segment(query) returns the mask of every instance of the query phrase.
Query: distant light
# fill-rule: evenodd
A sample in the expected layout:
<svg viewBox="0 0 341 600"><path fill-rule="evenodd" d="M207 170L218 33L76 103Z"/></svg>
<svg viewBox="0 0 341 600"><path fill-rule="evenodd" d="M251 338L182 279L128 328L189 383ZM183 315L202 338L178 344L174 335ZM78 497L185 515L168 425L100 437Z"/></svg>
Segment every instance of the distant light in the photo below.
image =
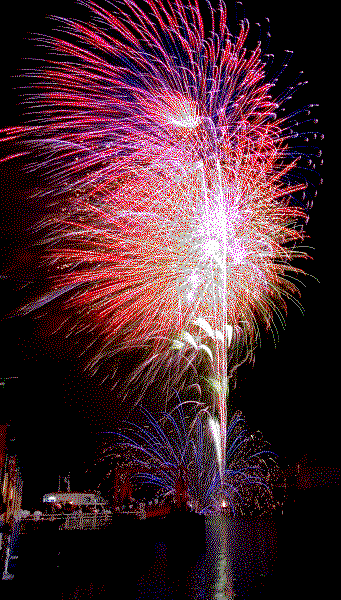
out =
<svg viewBox="0 0 341 600"><path fill-rule="evenodd" d="M222 507L225 508L227 507L227 504L225 500L223 498L222 503Z"/></svg>

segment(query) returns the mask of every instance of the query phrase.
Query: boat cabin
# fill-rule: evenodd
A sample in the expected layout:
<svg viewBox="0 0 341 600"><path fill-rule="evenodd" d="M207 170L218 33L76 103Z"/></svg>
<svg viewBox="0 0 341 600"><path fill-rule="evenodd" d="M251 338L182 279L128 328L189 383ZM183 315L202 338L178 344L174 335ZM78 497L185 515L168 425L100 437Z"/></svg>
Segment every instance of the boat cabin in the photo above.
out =
<svg viewBox="0 0 341 600"><path fill-rule="evenodd" d="M72 512L80 509L85 513L100 513L106 510L107 501L104 500L99 494L95 493L63 492L54 492L43 495L43 502L46 507L46 512Z"/></svg>

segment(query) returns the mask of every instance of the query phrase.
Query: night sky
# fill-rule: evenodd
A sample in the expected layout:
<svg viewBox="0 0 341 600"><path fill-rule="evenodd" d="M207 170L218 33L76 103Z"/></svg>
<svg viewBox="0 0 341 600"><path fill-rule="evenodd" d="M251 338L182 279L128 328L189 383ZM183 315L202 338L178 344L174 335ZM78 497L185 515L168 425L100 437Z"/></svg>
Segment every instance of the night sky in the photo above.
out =
<svg viewBox="0 0 341 600"><path fill-rule="evenodd" d="M324 14L312 13L309 2L290 1L275 9L272 2L259 1L256 6L251 2L244 2L245 14L252 24L269 16L271 24L271 41L269 49L280 63L283 49L294 49L294 56L283 78L283 87L295 79L301 69L310 83L296 93L288 110L312 103L320 103L313 115L319 118L318 130L325 134L325 140L320 143L325 165L317 168L326 182L319 188L307 228L309 251L314 260L300 263L311 276L303 277L301 302L305 310L304 316L293 303L289 303L285 329L276 321L278 332L277 345L264 331L254 366L246 364L239 369L236 388L231 396L234 407L242 410L251 428L260 429L284 462L294 462L307 453L322 464L336 465L336 403L335 380L339 293L332 272L334 237L333 229L335 196L328 173L332 171L331 143L327 134L327 117L330 111L327 91L329 87L328 58L329 21ZM65 475L71 471L71 489L89 489L97 486L105 472L91 468L101 446L99 432L113 428L125 413L125 406L119 408L119 394L111 392L109 384L99 385L99 378L90 379L84 372L74 340L60 336L51 339L51 324L43 320L5 316L26 297L19 287L33 274L34 254L28 247L31 240L26 228L33 226L41 209L26 200L36 180L21 171L21 162L3 164L0 172L3 219L1 296L3 304L1 376L7 378L1 389L1 420L10 422L24 478L24 508L35 508L43 494L57 489L58 474ZM84 13L71 2L49 1L42 10L40 2L18 2L5 9L2 45L2 99L1 126L18 125L22 111L12 76L27 65L20 58L35 55L34 45L24 39L31 32L48 32L50 25L44 14L71 16ZM250 39L256 39L256 26ZM86 469L92 469L92 474L85 474ZM233 22L234 8L230 13Z"/></svg>

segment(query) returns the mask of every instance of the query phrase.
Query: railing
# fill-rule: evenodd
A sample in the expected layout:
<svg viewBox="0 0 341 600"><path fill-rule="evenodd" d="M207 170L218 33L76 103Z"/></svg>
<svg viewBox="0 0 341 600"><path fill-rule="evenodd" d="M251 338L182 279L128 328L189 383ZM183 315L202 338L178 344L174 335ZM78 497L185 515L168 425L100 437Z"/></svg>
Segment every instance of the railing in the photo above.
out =
<svg viewBox="0 0 341 600"><path fill-rule="evenodd" d="M93 515L80 513L82 514L71 514L67 515L65 520L60 528L68 530L73 529L99 529L106 526L110 523L112 519L111 515L103 514L95 514Z"/></svg>
<svg viewBox="0 0 341 600"><path fill-rule="evenodd" d="M112 520L113 515L127 515L139 519L144 519L152 517L162 517L168 515L172 507L168 505L148 506L141 510L119 511L111 513L106 512L94 514L74 512L75 513L47 514L43 514L38 518L33 514L21 519L21 532L24 533L26 529L26 523L29 529L34 523L34 529L39 529L40 525L45 522L56 522L59 526L59 530L100 529L106 527Z"/></svg>
<svg viewBox="0 0 341 600"><path fill-rule="evenodd" d="M27 524L29 528L33 525L38 529L42 523L51 522L58 524L60 530L81 529L99 529L109 524L112 519L112 515L107 513L95 514L73 513L69 514L64 513L60 514L43 514L38 518L32 515L27 516L21 520L21 530L24 534Z"/></svg>

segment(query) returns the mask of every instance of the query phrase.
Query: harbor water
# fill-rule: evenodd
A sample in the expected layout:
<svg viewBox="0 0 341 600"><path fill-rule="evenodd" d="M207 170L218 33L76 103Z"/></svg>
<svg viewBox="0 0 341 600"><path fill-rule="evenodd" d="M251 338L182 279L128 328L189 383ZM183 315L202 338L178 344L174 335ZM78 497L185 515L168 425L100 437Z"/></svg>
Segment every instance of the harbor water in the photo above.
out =
<svg viewBox="0 0 341 600"><path fill-rule="evenodd" d="M139 520L128 515L115 516L108 526L100 530L60 530L56 522L47 522L20 535L17 558L8 565L14 574L13 580L1 581L2 598L17 598L34 595L35 600L42 598L61 600L84 598L123 598L127 600L233 600L243 600L256 598L276 600L281 598L306 599L332 598L333 573L334 539L338 511L335 491L315 490L298 494L287 503L283 513L268 516L236 517L221 514L204 517L193 513L175 514L162 518Z"/></svg>

